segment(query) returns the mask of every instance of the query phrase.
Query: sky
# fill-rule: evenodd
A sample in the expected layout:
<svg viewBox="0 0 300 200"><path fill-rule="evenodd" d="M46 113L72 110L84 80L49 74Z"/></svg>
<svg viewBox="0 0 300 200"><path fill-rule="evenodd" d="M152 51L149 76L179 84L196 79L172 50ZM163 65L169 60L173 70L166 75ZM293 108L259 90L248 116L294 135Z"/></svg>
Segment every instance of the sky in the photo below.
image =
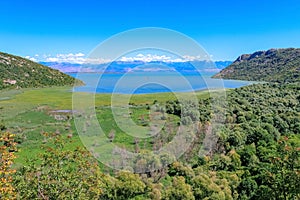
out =
<svg viewBox="0 0 300 200"><path fill-rule="evenodd" d="M0 5L0 51L22 56L34 57L45 60L50 58L54 60L59 57L75 59L78 57L82 58L94 49L99 43L116 34L131 29L145 27L158 27L171 29L183 33L196 41L211 55L213 60L234 60L241 54L274 48L300 47L300 0L248 0L208 0L204 1L198 0L148 0L81 0L53 0L49 1L33 0L1 0Z"/></svg>

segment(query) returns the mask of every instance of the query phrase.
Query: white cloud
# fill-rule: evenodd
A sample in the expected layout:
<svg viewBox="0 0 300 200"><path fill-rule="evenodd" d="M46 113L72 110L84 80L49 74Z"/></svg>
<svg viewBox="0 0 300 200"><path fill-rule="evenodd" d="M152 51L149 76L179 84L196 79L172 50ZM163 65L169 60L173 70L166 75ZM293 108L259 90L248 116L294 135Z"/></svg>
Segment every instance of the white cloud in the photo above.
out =
<svg viewBox="0 0 300 200"><path fill-rule="evenodd" d="M84 57L86 55L82 53L76 53L75 56L80 57Z"/></svg>
<svg viewBox="0 0 300 200"><path fill-rule="evenodd" d="M158 61L167 62L185 62L201 60L210 60L212 56L192 56L186 55L181 58L174 58L169 56L163 55L156 55L148 54L144 55L142 54L138 54L135 56L131 57L127 57L125 56L120 58L119 60L125 62L139 61L146 62Z"/></svg>
<svg viewBox="0 0 300 200"><path fill-rule="evenodd" d="M73 63L77 63L81 64L85 62L85 54L81 53L75 53L77 54L70 53L68 54L58 54L54 57L47 57L45 61L52 62L64 62Z"/></svg>
<svg viewBox="0 0 300 200"><path fill-rule="evenodd" d="M47 57L45 61L50 62L57 62L60 60L58 58L54 57L48 57L48 59Z"/></svg>
<svg viewBox="0 0 300 200"><path fill-rule="evenodd" d="M174 60L169 56L163 55L147 54L145 55L140 53L133 57L128 57L124 56L119 59L119 61L128 62L136 61L149 62L156 61L167 62L171 62Z"/></svg>
<svg viewBox="0 0 300 200"><path fill-rule="evenodd" d="M44 61L47 62L57 62L61 63L63 62L68 63L85 64L83 63L95 64L99 64L108 63L112 61L111 59L101 58L86 58L86 55L80 52L79 53L57 54L55 56L48 54L47 56L46 54L42 55L37 54L32 57L33 56L26 56L26 58L36 62ZM124 56L117 60L117 61L126 62L135 62L133 61L150 62L156 61L163 62L185 62L199 60L210 60L212 56L208 56L204 57L200 56L190 56L186 55L181 58L175 58L170 56L164 55L148 54L144 54L140 53L134 56Z"/></svg>
<svg viewBox="0 0 300 200"><path fill-rule="evenodd" d="M25 58L35 62L39 61L36 59L36 58L28 56L25 56Z"/></svg>
<svg viewBox="0 0 300 200"><path fill-rule="evenodd" d="M42 55L36 54L32 57L33 56L26 56L25 58L29 59L36 62L42 62L40 61L49 62L59 62L76 63L81 64L86 62L85 54L81 53L70 53L68 54L58 54L54 56L49 54L44 54Z"/></svg>

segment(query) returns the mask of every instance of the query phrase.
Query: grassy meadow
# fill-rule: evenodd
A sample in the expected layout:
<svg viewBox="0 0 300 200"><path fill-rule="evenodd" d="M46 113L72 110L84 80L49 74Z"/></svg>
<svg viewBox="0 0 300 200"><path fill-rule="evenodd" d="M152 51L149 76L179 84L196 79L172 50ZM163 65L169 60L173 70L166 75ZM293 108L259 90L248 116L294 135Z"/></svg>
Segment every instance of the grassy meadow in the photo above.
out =
<svg viewBox="0 0 300 200"><path fill-rule="evenodd" d="M53 112L60 110L72 110L72 89L68 87L54 87L52 88L27 89L17 90L9 90L0 92L0 122L4 124L10 132L17 134L19 145L19 150L17 153L16 165L22 165L26 159L31 159L35 157L42 151L42 147L47 141L46 133L53 133L60 134L64 136L72 136L72 142L66 144L65 149L71 149L83 145L77 133L71 113L61 114L67 117L62 120L55 119ZM111 94L95 94L95 105L97 118L107 138L112 131L114 134L114 144L128 149L133 151L136 145L133 137L125 133L119 128L114 119L110 108L111 100ZM155 101L159 104L163 104L167 101L172 100L176 100L176 95L172 93L160 93L156 94L142 94L132 95L130 98L131 119L139 126L149 126L149 108ZM154 142L152 138L146 138L138 140L140 148L151 149ZM166 123L175 126L179 118L170 114ZM200 91L196 93L198 98L206 98L210 95L208 91ZM82 93L81 95L83 103L91 94ZM125 94L118 94L114 97L122 99L125 97ZM190 93L184 93L186 97Z"/></svg>

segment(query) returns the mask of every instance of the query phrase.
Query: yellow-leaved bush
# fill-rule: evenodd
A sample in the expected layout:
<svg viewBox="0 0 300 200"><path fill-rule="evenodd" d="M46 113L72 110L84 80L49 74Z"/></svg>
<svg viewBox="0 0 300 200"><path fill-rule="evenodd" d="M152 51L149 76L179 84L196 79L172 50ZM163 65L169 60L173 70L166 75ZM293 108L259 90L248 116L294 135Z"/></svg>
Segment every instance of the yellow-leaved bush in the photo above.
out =
<svg viewBox="0 0 300 200"><path fill-rule="evenodd" d="M13 188L12 183L13 179L12 176L16 171L12 168L13 161L15 158L14 152L16 151L16 144L14 140L15 135L7 132L1 132L0 135L0 199L15 199L16 197L16 193L14 187Z"/></svg>

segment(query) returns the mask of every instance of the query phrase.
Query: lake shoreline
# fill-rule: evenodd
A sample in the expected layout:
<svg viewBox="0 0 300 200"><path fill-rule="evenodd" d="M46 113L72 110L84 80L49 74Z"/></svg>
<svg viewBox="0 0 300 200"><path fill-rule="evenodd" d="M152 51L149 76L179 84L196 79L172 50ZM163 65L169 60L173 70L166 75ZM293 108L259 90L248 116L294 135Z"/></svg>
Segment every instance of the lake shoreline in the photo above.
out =
<svg viewBox="0 0 300 200"><path fill-rule="evenodd" d="M260 83L253 81L236 80L232 80L216 79L210 78L212 74L208 74L205 76L201 76L193 74L189 74L163 73L137 73L139 74L132 73L124 75L122 74L101 74L101 78L98 73L70 73L68 74L79 79L86 83L86 85L73 88L72 92L83 92L101 94L110 94L114 93L119 94L151 94L166 93L170 92L174 93L181 92L179 93L188 92L195 92L209 90L228 89L232 89L253 84Z"/></svg>

